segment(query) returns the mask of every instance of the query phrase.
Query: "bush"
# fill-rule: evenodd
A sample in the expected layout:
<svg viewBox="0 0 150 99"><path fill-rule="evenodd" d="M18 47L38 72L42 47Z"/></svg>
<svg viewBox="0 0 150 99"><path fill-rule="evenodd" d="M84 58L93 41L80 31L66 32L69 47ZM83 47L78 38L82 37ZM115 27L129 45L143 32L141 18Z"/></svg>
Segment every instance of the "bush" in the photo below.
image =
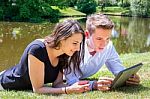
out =
<svg viewBox="0 0 150 99"><path fill-rule="evenodd" d="M147 17L148 15L150 3L150 1L144 0L140 1L142 2L136 2L138 1L135 0L131 1L130 12L132 13L129 13L133 16L136 16Z"/></svg>
<svg viewBox="0 0 150 99"><path fill-rule="evenodd" d="M0 9L0 20L3 20L3 10L1 6Z"/></svg>
<svg viewBox="0 0 150 99"><path fill-rule="evenodd" d="M10 21L28 21L39 22L45 18L58 18L59 14L60 14L58 10L56 10L52 9L49 5L48 1L40 0L17 0L13 1L13 5L11 1L11 0L10 1L2 2L3 7L3 9L1 5L0 8L0 19L2 19Z"/></svg>
<svg viewBox="0 0 150 99"><path fill-rule="evenodd" d="M30 18L30 14L31 16L30 11L24 4L23 6L21 6L19 11L20 13L20 15L19 15L22 20L24 20L25 18L25 20Z"/></svg>
<svg viewBox="0 0 150 99"><path fill-rule="evenodd" d="M122 2L118 2L118 6L123 7L130 7L130 3L128 2L124 2L122 5Z"/></svg>
<svg viewBox="0 0 150 99"><path fill-rule="evenodd" d="M77 5L77 9L82 12L87 14L91 14L95 12L96 12L96 8L97 4L95 0L78 0Z"/></svg>
<svg viewBox="0 0 150 99"><path fill-rule="evenodd" d="M29 21L34 23L38 23L43 21L44 20L40 17L32 17L34 18L30 18Z"/></svg>

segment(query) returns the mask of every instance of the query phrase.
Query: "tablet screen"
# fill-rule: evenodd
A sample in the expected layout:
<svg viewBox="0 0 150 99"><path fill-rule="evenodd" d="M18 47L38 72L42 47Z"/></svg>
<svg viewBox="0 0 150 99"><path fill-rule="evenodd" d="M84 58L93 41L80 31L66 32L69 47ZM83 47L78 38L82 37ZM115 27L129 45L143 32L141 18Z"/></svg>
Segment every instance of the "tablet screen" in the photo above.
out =
<svg viewBox="0 0 150 99"><path fill-rule="evenodd" d="M114 88L124 85L126 80L130 78L128 77L131 77L131 75L135 74L141 67L143 64L141 63L139 63L131 67L127 68L122 71L121 70L115 78L112 84L111 89Z"/></svg>

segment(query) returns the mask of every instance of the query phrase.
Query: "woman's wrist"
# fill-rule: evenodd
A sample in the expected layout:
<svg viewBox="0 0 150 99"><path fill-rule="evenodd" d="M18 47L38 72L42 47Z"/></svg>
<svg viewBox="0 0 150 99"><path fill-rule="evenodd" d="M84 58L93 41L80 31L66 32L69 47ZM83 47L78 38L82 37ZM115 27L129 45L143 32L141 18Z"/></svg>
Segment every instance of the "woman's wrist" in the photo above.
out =
<svg viewBox="0 0 150 99"><path fill-rule="evenodd" d="M69 94L67 92L67 87L65 87L65 94Z"/></svg>
<svg viewBox="0 0 150 99"><path fill-rule="evenodd" d="M64 88L64 93L66 94L70 94L71 92L70 91L70 87L68 86Z"/></svg>

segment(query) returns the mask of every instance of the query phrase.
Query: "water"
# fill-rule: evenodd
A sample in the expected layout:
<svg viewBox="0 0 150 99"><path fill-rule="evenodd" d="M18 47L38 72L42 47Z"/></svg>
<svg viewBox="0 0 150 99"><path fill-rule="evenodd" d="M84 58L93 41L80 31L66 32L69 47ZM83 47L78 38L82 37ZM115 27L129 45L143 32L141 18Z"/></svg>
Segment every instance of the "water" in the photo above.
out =
<svg viewBox="0 0 150 99"><path fill-rule="evenodd" d="M54 23L33 23L15 22L0 22L0 71L1 71L10 67L18 63L21 56L26 46L33 40L37 38L42 38L51 33L55 25ZM115 29L112 33L112 39L115 47L119 54L130 53L137 53L150 51L150 19L148 18L143 18L123 17L118 17L110 16L110 17L115 23ZM79 21L85 29L85 19L80 19Z"/></svg>
<svg viewBox="0 0 150 99"><path fill-rule="evenodd" d="M114 44L116 48L119 53L133 53L137 52L137 53L141 52L145 52L150 51L150 18L143 18L127 17L112 17L112 21L113 19L116 25L115 30L116 28L117 33L114 32L113 35L112 39L113 39Z"/></svg>

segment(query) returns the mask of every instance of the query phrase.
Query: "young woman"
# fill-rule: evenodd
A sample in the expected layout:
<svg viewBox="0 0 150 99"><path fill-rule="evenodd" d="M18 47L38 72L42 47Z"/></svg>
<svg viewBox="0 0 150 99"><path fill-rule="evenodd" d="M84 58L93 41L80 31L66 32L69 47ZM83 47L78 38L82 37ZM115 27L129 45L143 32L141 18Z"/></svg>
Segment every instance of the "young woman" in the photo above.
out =
<svg viewBox="0 0 150 99"><path fill-rule="evenodd" d="M74 93L79 93L84 92L89 90L89 84L86 84L82 85L78 82L71 86L68 86L63 83L63 69L69 67L72 62L73 65L75 70L76 70L80 71L79 64L84 55L83 56L84 50L84 39L85 39L83 30L77 21L73 20L65 20L65 21L58 24L56 26L52 34L48 36L43 39L37 39L30 43L26 48L20 60L19 64L3 72L1 72L0 77L0 88L1 90L5 89L14 90L33 90L33 92L40 93L67 93L65 94ZM52 88L44 85L48 83L52 83ZM72 72L70 67L68 71Z"/></svg>

